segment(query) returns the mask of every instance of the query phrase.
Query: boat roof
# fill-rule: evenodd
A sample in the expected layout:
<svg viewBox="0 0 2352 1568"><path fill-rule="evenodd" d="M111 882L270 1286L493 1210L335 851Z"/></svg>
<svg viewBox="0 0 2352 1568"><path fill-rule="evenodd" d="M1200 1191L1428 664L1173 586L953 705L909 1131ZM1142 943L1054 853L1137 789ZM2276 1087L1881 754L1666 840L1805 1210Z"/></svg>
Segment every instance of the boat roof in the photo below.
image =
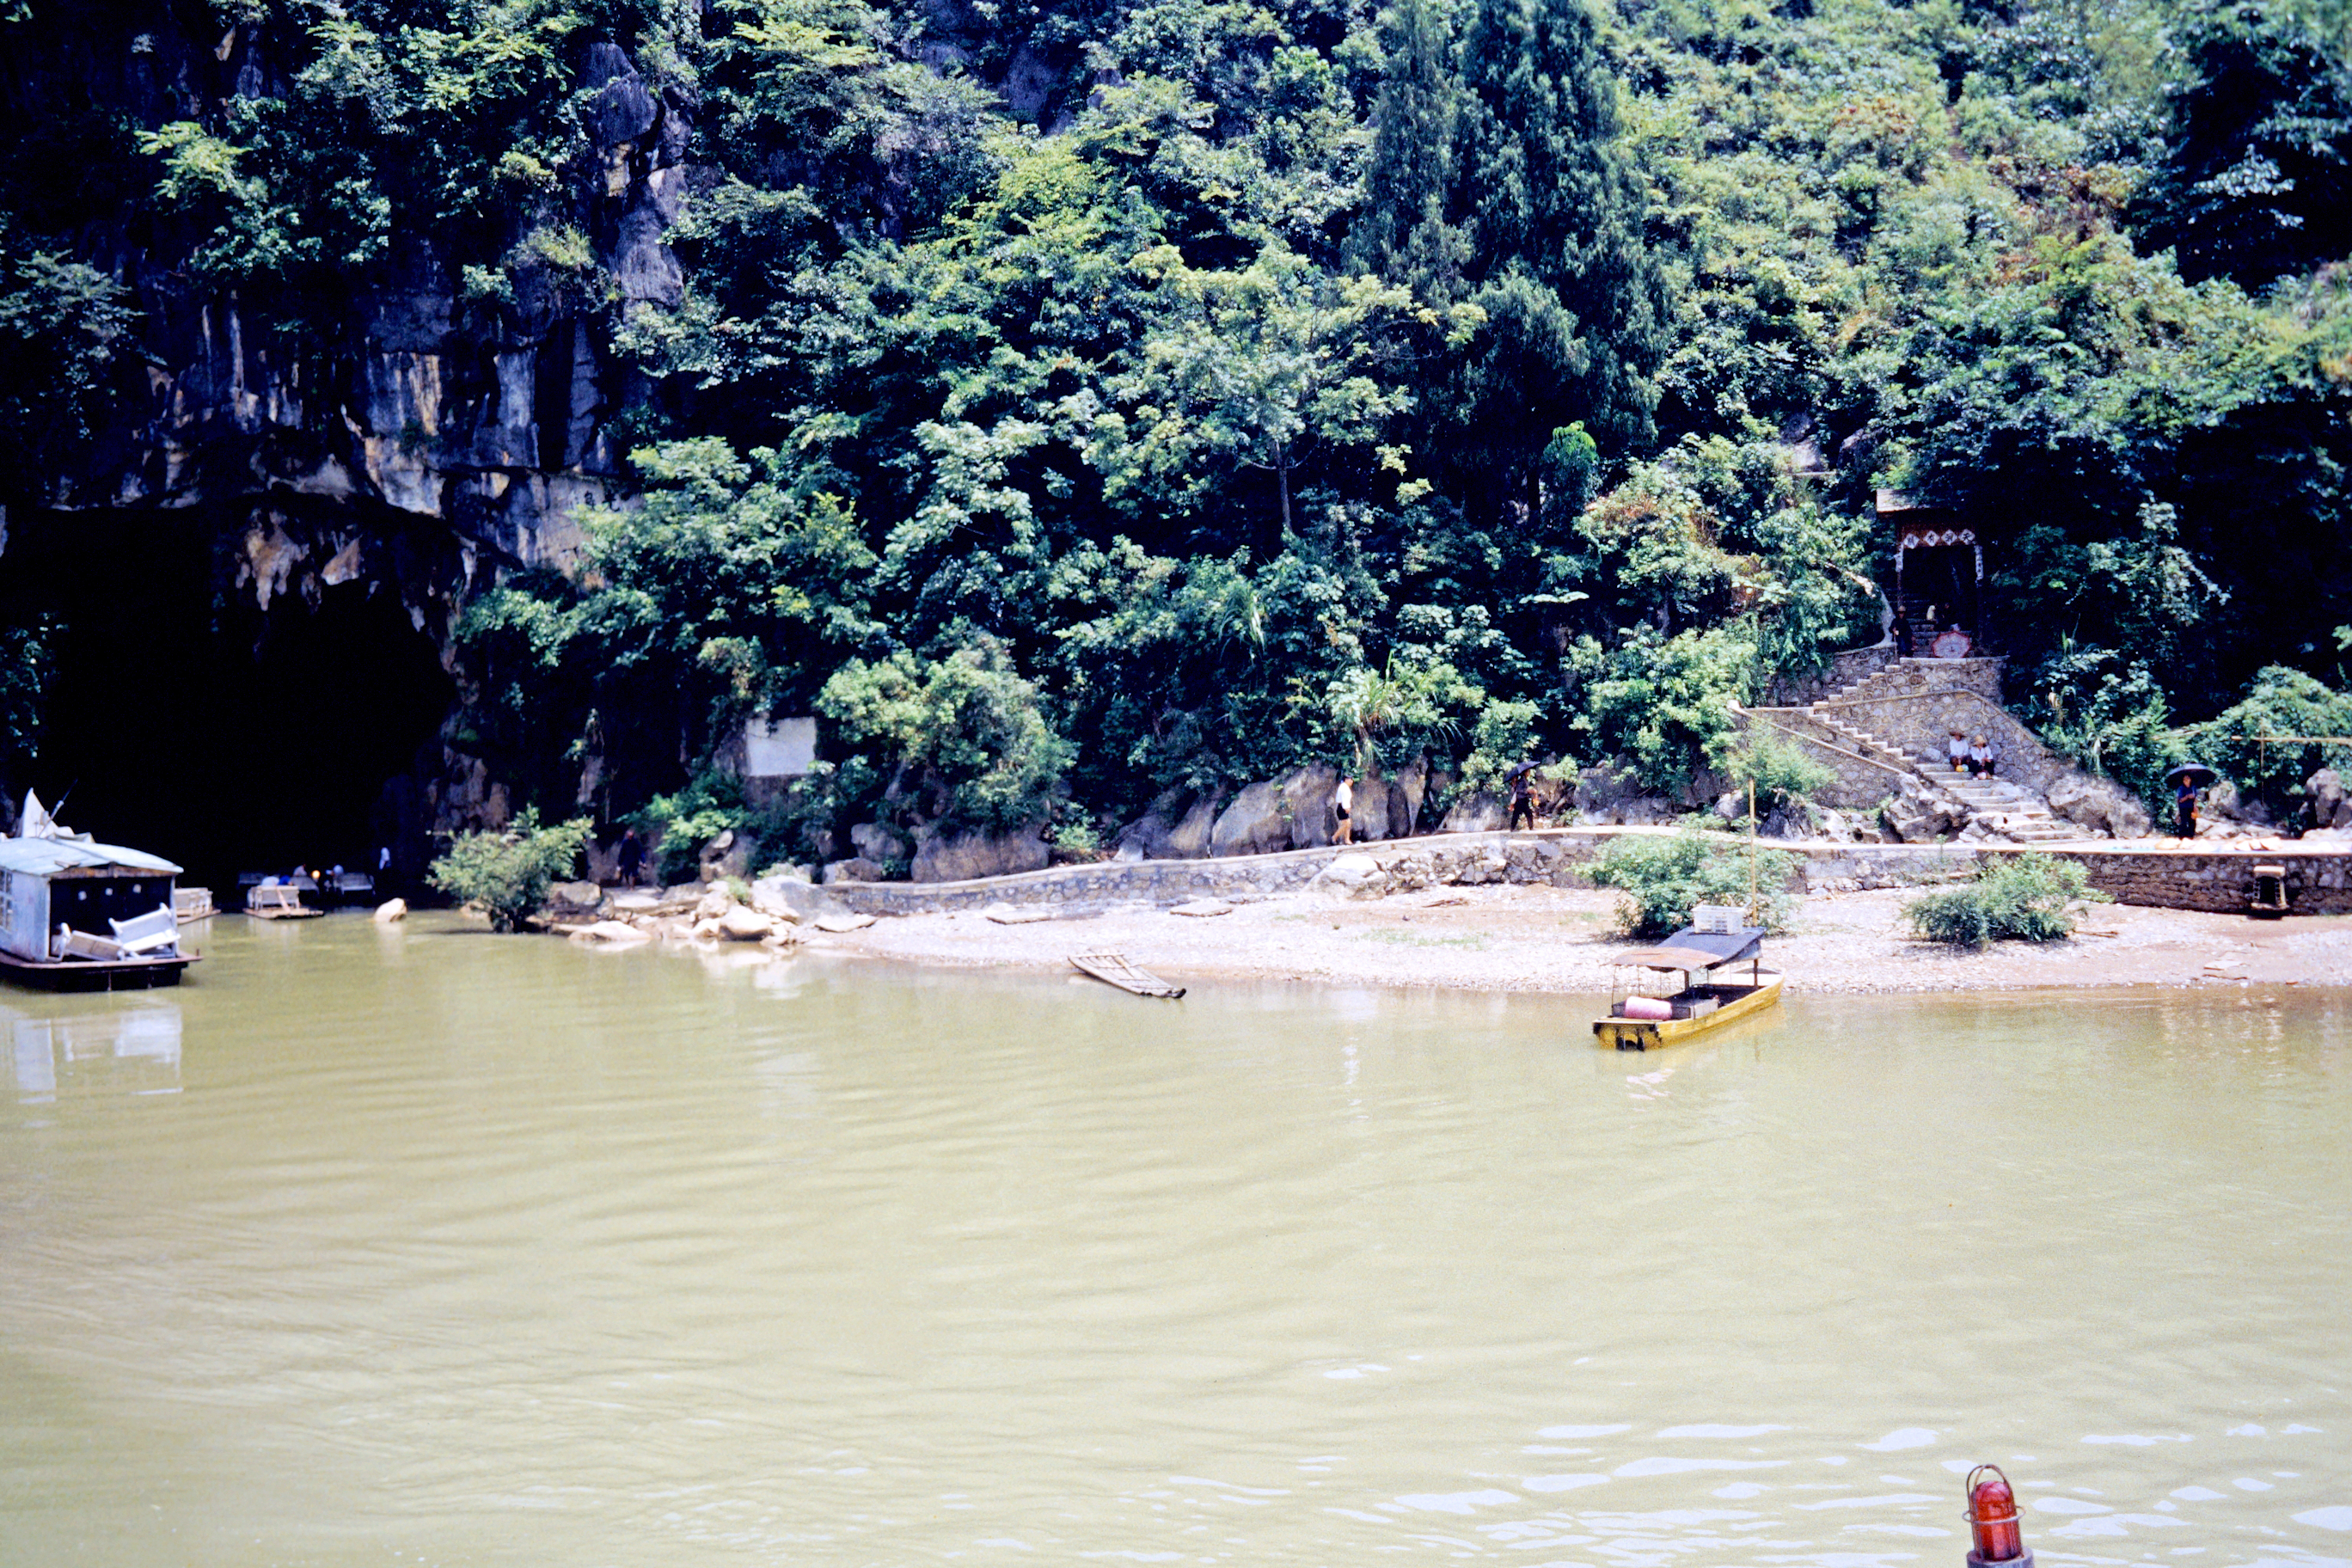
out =
<svg viewBox="0 0 2352 1568"><path fill-rule="evenodd" d="M133 849L80 839L0 837L0 870L46 876L74 868L120 868L131 871L177 876L183 868L168 860Z"/></svg>
<svg viewBox="0 0 2352 1568"><path fill-rule="evenodd" d="M1707 970L1758 955L1761 939L1766 933L1764 928L1744 928L1726 932L1701 931L1696 928L1685 928L1654 947L1621 953L1614 963L1661 970L1691 971Z"/></svg>

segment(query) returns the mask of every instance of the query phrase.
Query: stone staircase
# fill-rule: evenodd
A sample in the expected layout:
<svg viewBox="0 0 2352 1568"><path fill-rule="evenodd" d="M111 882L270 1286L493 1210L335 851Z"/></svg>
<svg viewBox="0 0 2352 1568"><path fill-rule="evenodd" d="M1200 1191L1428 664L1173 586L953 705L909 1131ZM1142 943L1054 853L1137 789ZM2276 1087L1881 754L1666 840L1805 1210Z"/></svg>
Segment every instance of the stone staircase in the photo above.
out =
<svg viewBox="0 0 2352 1568"><path fill-rule="evenodd" d="M1908 684L1899 664L1875 671L1817 700L1805 710L1814 721L1844 737L1849 749L1874 761L1897 763L1918 779L1929 795L1988 837L2024 844L2061 842L2081 837L2078 831L2056 818L2040 795L1998 777L1984 779L1951 772L1948 756L1908 748L1859 728L1840 715L1851 712L1840 704L1890 699L1903 694Z"/></svg>
<svg viewBox="0 0 2352 1568"><path fill-rule="evenodd" d="M1948 757L1926 757L1915 752L1904 752L1916 772L1966 807L1969 822L1992 836L2022 844L2062 842L2082 837L2080 831L2056 819L2042 797L2000 778L1985 779L1950 773Z"/></svg>

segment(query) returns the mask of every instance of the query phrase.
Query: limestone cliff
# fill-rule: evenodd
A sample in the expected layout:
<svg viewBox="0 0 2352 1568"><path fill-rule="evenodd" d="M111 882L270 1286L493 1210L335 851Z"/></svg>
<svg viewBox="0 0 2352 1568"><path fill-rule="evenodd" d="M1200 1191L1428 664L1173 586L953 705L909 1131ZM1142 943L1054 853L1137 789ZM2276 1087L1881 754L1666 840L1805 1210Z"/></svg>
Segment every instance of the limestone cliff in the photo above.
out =
<svg viewBox="0 0 2352 1568"><path fill-rule="evenodd" d="M469 263L443 235L392 230L364 265L315 270L310 286L217 286L191 259L198 232L159 213L131 182L153 163L129 153L141 135L177 122L209 122L286 93L297 38L263 23L216 24L207 8L140 0L15 24L0 55L0 104L11 127L20 211L47 202L47 231L34 237L113 279L135 313L134 353L118 355L89 426L0 500L0 569L13 614L49 606L60 574L107 572L93 516L139 519L138 539L204 535L214 570L190 589L258 613L214 619L214 633L265 638L275 621L316 611L332 595L394 598L463 690L450 632L467 593L505 572L577 565L582 507L616 500L614 416L633 389L612 338L634 304L677 302L683 275L664 237L687 182L688 109L650 84L616 43L582 35L565 43L581 146L556 175L555 215L593 247L593 264L565 273L520 268L502 296L467 289ZM497 817L503 799L458 744L446 744L416 768L439 826ZM118 184L112 199L69 187L74 168L26 169L43 149L89 148L88 179ZM109 613L83 593L70 595L82 623Z"/></svg>

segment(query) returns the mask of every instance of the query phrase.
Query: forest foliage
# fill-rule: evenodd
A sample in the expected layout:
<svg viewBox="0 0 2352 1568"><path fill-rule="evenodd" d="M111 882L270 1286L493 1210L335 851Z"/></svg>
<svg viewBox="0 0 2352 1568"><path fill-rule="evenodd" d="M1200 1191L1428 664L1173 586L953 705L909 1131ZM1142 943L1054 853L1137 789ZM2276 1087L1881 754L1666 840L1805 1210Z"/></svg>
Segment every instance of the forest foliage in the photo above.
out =
<svg viewBox="0 0 2352 1568"><path fill-rule="evenodd" d="M1419 754L1462 788L1527 755L1624 759L1652 788L1688 795L1727 745L1727 709L1878 635L1879 488L1899 488L1984 530L2013 702L2063 752L2140 786L2250 701L2338 713L2352 612L2352 57L2342 0L234 0L214 20L271 45L261 81L179 117L50 126L0 163L0 426L20 490L88 431L107 363L136 352L136 290L76 250L109 223L296 331L331 340L396 269L434 268L485 342L572 314L630 368L614 427L635 500L590 517L583 572L515 575L467 611L467 742L558 810L593 744L630 804L675 788L753 713L823 715L828 759L796 827L814 834L880 813L999 827L1049 815L1108 825L1168 792L1224 789L1309 761L1391 769ZM684 184L667 239L685 278L674 301L626 300L604 264L614 174L597 129L617 59L641 76ZM103 27L110 10L27 0L0 28ZM92 173L77 193L41 177L67 152ZM2243 783L2286 792L2314 752Z"/></svg>

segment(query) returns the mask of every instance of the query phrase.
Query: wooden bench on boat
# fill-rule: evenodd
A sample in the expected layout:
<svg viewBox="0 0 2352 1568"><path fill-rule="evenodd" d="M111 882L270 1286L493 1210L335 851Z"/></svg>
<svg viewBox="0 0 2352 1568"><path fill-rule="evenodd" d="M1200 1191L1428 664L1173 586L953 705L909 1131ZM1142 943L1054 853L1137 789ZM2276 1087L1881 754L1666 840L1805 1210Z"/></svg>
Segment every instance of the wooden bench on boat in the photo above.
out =
<svg viewBox="0 0 2352 1568"><path fill-rule="evenodd" d="M246 912L254 918L274 920L317 918L323 912L301 903L299 888L285 884L260 884L248 889Z"/></svg>
<svg viewBox="0 0 2352 1568"><path fill-rule="evenodd" d="M1112 952L1070 955L1070 963L1083 973L1134 994L1150 997L1178 999L1185 994L1185 987L1172 985L1130 962L1122 954Z"/></svg>
<svg viewBox="0 0 2352 1568"><path fill-rule="evenodd" d="M184 923L210 918L215 911L210 889L203 888L179 888L173 892L173 911L177 921Z"/></svg>

